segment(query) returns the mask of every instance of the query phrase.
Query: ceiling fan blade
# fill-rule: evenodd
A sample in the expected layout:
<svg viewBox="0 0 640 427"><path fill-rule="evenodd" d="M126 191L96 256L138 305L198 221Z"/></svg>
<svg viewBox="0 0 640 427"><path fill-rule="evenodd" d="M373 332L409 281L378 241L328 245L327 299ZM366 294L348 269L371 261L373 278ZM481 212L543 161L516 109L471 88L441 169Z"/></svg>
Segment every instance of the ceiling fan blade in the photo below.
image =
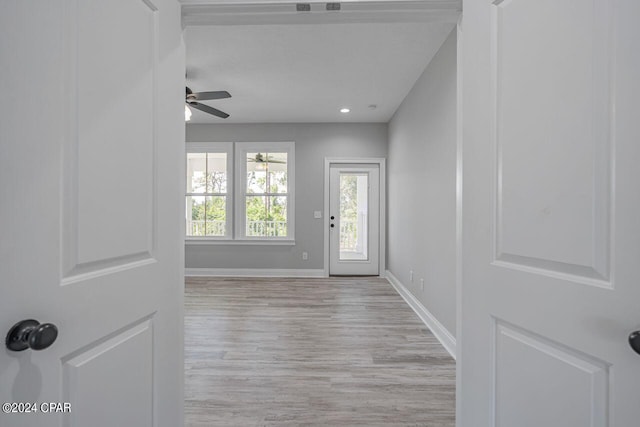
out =
<svg viewBox="0 0 640 427"><path fill-rule="evenodd" d="M191 96L194 100L200 101L207 100L212 100L229 98L232 96L226 91L209 91L207 92L200 92L192 93Z"/></svg>
<svg viewBox="0 0 640 427"><path fill-rule="evenodd" d="M271 156L267 155L265 159L264 159L261 161L272 163L276 163L285 164L288 162L280 160L279 160L276 158L272 158Z"/></svg>
<svg viewBox="0 0 640 427"><path fill-rule="evenodd" d="M188 105L194 108L212 115L225 119L229 117L229 114L209 106L195 102L189 102Z"/></svg>
<svg viewBox="0 0 640 427"><path fill-rule="evenodd" d="M286 161L274 160L257 160L254 158L247 158L248 163L249 162L264 163L275 163L284 164L288 163Z"/></svg>

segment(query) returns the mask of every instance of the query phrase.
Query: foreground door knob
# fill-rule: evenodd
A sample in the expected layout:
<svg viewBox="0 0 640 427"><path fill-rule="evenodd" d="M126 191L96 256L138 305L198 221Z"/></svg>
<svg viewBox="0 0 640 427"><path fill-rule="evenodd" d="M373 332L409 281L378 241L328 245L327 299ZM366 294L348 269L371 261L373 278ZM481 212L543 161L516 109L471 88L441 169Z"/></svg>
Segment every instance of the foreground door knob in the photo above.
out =
<svg viewBox="0 0 640 427"><path fill-rule="evenodd" d="M37 320L30 319L21 321L12 327L7 334L5 342L8 349L12 351L22 351L30 348L33 350L42 350L49 347L56 340L58 333L57 327L50 323L40 324Z"/></svg>
<svg viewBox="0 0 640 427"><path fill-rule="evenodd" d="M629 336L629 343L631 347L636 353L640 354L640 331L633 331Z"/></svg>

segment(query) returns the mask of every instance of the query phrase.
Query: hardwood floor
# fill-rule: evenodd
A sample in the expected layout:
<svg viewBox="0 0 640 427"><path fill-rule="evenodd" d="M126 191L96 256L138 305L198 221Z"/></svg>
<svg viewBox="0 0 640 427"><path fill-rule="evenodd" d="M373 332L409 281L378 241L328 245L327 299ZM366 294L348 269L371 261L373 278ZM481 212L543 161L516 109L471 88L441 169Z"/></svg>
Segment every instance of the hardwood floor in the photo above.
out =
<svg viewBox="0 0 640 427"><path fill-rule="evenodd" d="M455 362L385 279L373 278L285 279L209 278L188 278L186 283L185 332L185 355L186 371L185 410L187 427L284 426L408 426L453 427L455 414Z"/></svg>

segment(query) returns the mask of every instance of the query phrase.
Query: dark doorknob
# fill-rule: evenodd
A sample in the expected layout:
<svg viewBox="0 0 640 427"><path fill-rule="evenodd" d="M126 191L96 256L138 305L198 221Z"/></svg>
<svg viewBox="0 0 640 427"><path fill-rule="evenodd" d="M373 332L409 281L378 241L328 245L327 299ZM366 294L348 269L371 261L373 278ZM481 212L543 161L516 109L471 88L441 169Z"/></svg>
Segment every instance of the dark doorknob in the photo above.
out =
<svg viewBox="0 0 640 427"><path fill-rule="evenodd" d="M330 224L330 227L333 228L335 226L332 222L332 224Z"/></svg>
<svg viewBox="0 0 640 427"><path fill-rule="evenodd" d="M330 219L333 220L336 218L333 216L331 216Z"/></svg>
<svg viewBox="0 0 640 427"><path fill-rule="evenodd" d="M50 323L41 324L37 321L32 319L28 319L15 324L9 331L6 337L6 347L12 351L22 351L30 348L33 350L42 350L49 347L56 340L58 333L57 327Z"/></svg>
<svg viewBox="0 0 640 427"><path fill-rule="evenodd" d="M636 353L640 354L640 331L633 331L629 336L629 343L631 347Z"/></svg>

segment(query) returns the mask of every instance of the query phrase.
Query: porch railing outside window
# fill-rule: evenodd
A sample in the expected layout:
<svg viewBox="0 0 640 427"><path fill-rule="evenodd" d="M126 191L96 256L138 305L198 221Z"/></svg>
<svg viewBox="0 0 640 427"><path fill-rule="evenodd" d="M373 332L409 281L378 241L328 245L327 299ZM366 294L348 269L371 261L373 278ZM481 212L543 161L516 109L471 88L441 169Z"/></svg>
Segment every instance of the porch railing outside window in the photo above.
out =
<svg viewBox="0 0 640 427"><path fill-rule="evenodd" d="M272 237L287 236L287 221L247 221L247 236ZM226 221L206 220L187 220L187 233L191 236L226 236Z"/></svg>

